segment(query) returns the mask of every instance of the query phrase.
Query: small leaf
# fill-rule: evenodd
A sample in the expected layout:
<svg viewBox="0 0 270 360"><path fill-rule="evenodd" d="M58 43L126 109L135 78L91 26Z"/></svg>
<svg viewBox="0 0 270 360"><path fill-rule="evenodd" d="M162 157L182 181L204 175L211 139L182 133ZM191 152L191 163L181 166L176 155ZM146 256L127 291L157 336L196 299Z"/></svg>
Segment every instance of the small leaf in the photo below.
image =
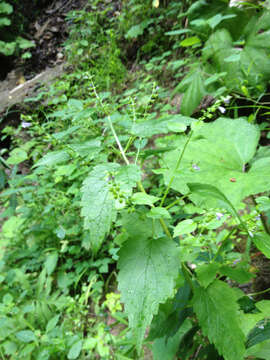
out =
<svg viewBox="0 0 270 360"><path fill-rule="evenodd" d="M53 252L53 253L48 254L44 265L48 275L51 275L55 269L57 264L58 258L58 254L57 252Z"/></svg>
<svg viewBox="0 0 270 360"><path fill-rule="evenodd" d="M8 15L12 13L13 11L13 6L4 1L1 1L0 4L0 14L6 14Z"/></svg>
<svg viewBox="0 0 270 360"><path fill-rule="evenodd" d="M35 47L35 44L31 41L28 40L21 37L19 37L16 39L18 46L19 44L19 48L24 50L25 49L32 48L30 47Z"/></svg>
<svg viewBox="0 0 270 360"><path fill-rule="evenodd" d="M216 277L217 272L219 267L219 264L217 263L211 263L209 264L203 264L196 268L196 272L198 279L200 283L204 288L208 287L209 284L213 282Z"/></svg>
<svg viewBox="0 0 270 360"><path fill-rule="evenodd" d="M177 225L174 229L174 233L173 235L174 237L186 234L188 234L196 230L197 226L197 224L191 219L186 219L188 220L184 220L177 224Z"/></svg>
<svg viewBox="0 0 270 360"><path fill-rule="evenodd" d="M9 56L14 54L16 48L16 44L15 40L14 42L8 42L0 41L0 53L4 54L5 56Z"/></svg>
<svg viewBox="0 0 270 360"><path fill-rule="evenodd" d="M192 77L192 79L187 89L184 93L181 104L181 108L180 109L182 114L188 116L190 116L196 108L200 103L206 93L201 75L199 70L198 68L198 72L195 73Z"/></svg>
<svg viewBox="0 0 270 360"><path fill-rule="evenodd" d="M152 205L159 200L159 198L155 196L149 195L143 192L133 193L132 199L133 203L139 205Z"/></svg>
<svg viewBox="0 0 270 360"><path fill-rule="evenodd" d="M238 282L238 283L242 284L250 282L255 276L255 275L247 271L247 269L243 267L233 267L225 265L224 265L220 267L219 272L222 275L228 276L231 279Z"/></svg>
<svg viewBox="0 0 270 360"><path fill-rule="evenodd" d="M71 127L66 130L56 133L52 135L55 139L60 140L70 135L80 128L80 126L75 126Z"/></svg>
<svg viewBox="0 0 270 360"><path fill-rule="evenodd" d="M18 164L24 161L28 158L27 152L20 148L16 148L10 152L10 155L8 159L7 160L7 164L9 164L13 165Z"/></svg>
<svg viewBox="0 0 270 360"><path fill-rule="evenodd" d="M180 45L184 47L187 47L192 46L196 44L200 44L201 42L201 41L197 36L193 36L193 37L186 38L186 39L180 42Z"/></svg>
<svg viewBox="0 0 270 360"><path fill-rule="evenodd" d="M25 343L28 343L36 340L36 337L33 331L27 330L23 330L21 331L20 331L15 334L17 338L21 341Z"/></svg>
<svg viewBox="0 0 270 360"><path fill-rule="evenodd" d="M68 144L68 148L69 147L78 154L82 157L86 157L90 160L95 158L101 150L101 141L96 139L92 140L91 140L77 144Z"/></svg>
<svg viewBox="0 0 270 360"><path fill-rule="evenodd" d="M61 226L59 226L55 231L56 234L59 239L63 240L65 237L66 233L65 229Z"/></svg>
<svg viewBox="0 0 270 360"><path fill-rule="evenodd" d="M7 342L2 343L2 345L4 348L6 354L9 355L14 355L14 357L17 350L17 346L16 343L9 341L5 341Z"/></svg>
<svg viewBox="0 0 270 360"><path fill-rule="evenodd" d="M211 205L216 208L224 208L230 212L234 216L238 217L238 216L237 212L233 206L223 193L218 189L214 186L206 184L192 183L188 183L187 185L192 193L198 195L203 198L206 202L211 202Z"/></svg>
<svg viewBox="0 0 270 360"><path fill-rule="evenodd" d="M248 348L266 340L270 339L270 323L269 319L265 319L261 321L251 330L252 331L248 334L248 338L246 343L246 347Z"/></svg>
<svg viewBox="0 0 270 360"><path fill-rule="evenodd" d="M43 166L49 166L47 167L53 166L65 161L69 160L70 157L66 150L60 150L62 151L57 151L51 152L47 154L43 157L35 164L34 163L34 167Z"/></svg>
<svg viewBox="0 0 270 360"><path fill-rule="evenodd" d="M151 23L152 23L152 20L146 20L137 25L132 26L128 31L125 36L125 38L129 39L130 38L136 38L141 35L143 34L145 28Z"/></svg>
<svg viewBox="0 0 270 360"><path fill-rule="evenodd" d="M47 324L46 329L46 333L47 333L53 330L56 326L59 320L60 316L61 315L57 315L55 316L51 319L49 321Z"/></svg>
<svg viewBox="0 0 270 360"><path fill-rule="evenodd" d="M227 57L223 60L226 62L236 62L240 61L241 57L241 54L239 53L235 53L237 54L233 54L228 57Z"/></svg>
<svg viewBox="0 0 270 360"><path fill-rule="evenodd" d="M68 356L67 356L69 360L76 359L79 357L82 347L83 343L82 340L77 341L75 344L73 344L68 353Z"/></svg>
<svg viewBox="0 0 270 360"><path fill-rule="evenodd" d="M11 23L10 19L9 19L5 17L1 18L0 19L0 27L4 26L8 26L12 24Z"/></svg>
<svg viewBox="0 0 270 360"><path fill-rule="evenodd" d="M152 208L148 214L147 215L147 216L155 219L159 219L161 218L166 219L170 219L171 217L170 213L164 208L162 207L154 207L156 208Z"/></svg>
<svg viewBox="0 0 270 360"><path fill-rule="evenodd" d="M183 132L187 129L187 125L183 124L184 123L174 122L169 122L167 125L169 130L175 132Z"/></svg>

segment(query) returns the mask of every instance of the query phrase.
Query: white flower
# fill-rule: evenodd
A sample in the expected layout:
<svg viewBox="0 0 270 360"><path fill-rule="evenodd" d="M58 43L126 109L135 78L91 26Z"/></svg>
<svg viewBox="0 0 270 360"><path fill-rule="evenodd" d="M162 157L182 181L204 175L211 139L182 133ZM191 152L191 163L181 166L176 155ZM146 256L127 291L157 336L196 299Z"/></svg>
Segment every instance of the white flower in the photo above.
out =
<svg viewBox="0 0 270 360"><path fill-rule="evenodd" d="M22 128L27 128L31 126L31 123L23 121L22 124Z"/></svg>
<svg viewBox="0 0 270 360"><path fill-rule="evenodd" d="M222 99L225 104L229 104L231 97L232 96L227 96L223 98Z"/></svg>
<svg viewBox="0 0 270 360"><path fill-rule="evenodd" d="M192 168L197 171L201 170L200 169L200 167L198 165L194 164L192 164Z"/></svg>
<svg viewBox="0 0 270 360"><path fill-rule="evenodd" d="M221 113L223 114L227 111L226 110L224 107L220 106L218 108Z"/></svg>
<svg viewBox="0 0 270 360"><path fill-rule="evenodd" d="M225 215L223 213L217 212L216 215L217 220L219 220Z"/></svg>

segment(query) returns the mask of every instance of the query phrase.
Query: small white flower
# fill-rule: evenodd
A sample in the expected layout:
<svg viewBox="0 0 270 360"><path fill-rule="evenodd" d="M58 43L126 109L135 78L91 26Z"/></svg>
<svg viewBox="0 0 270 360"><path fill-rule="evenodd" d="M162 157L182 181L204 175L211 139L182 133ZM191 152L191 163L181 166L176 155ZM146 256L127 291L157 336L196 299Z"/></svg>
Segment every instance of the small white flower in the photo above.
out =
<svg viewBox="0 0 270 360"><path fill-rule="evenodd" d="M223 98L223 102L226 104L229 104L230 102L231 96L227 96Z"/></svg>
<svg viewBox="0 0 270 360"><path fill-rule="evenodd" d="M216 215L217 220L219 220L225 215L223 213L217 212Z"/></svg>
<svg viewBox="0 0 270 360"><path fill-rule="evenodd" d="M226 110L224 107L220 106L218 108L221 113L223 114L227 111Z"/></svg>
<svg viewBox="0 0 270 360"><path fill-rule="evenodd" d="M31 126L31 123L28 122L24 122L23 120L22 124L22 128L27 128Z"/></svg>
<svg viewBox="0 0 270 360"><path fill-rule="evenodd" d="M192 164L192 168L197 171L201 170L200 169L200 167L198 165L194 164Z"/></svg>

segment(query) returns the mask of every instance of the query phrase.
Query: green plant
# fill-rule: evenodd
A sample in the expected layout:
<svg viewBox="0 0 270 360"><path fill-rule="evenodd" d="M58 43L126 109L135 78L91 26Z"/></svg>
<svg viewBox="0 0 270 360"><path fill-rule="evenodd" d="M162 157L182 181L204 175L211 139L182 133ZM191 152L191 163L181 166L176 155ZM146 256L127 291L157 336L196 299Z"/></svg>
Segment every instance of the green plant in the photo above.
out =
<svg viewBox="0 0 270 360"><path fill-rule="evenodd" d="M15 36L15 38L11 39L6 30L6 27L11 27L11 21L9 17L13 11L13 6L8 3L2 0L0 3L0 40L0 53L6 56L16 55L20 52L35 46L33 42L26 39L20 36ZM22 58L26 58L29 57L30 52L27 52L22 55Z"/></svg>
<svg viewBox="0 0 270 360"><path fill-rule="evenodd" d="M120 50L117 44L115 33L113 30L114 22L108 15L112 9L109 7L103 10L96 11L100 5L100 1L96 1L83 10L70 12L66 20L71 23L70 28L70 36L65 45L65 48L69 61L73 64L84 70L91 68L91 73L96 79L101 89L109 89L113 83L120 84L126 74L126 70L120 58Z"/></svg>
<svg viewBox="0 0 270 360"><path fill-rule="evenodd" d="M269 300L261 300L256 296L268 294L269 288L253 291L253 284L261 270L254 259L269 256L269 167L270 157L266 134L268 124L255 124L259 109L268 110L267 104L252 103L255 114L239 117L237 112L241 109L236 103L234 115L229 112L236 92L261 97L267 82L267 72L261 67L261 76L252 65L248 73L243 66L237 76L238 82L232 84L234 67L223 68L224 57L212 52L210 42L224 32L234 38L233 50L242 37L263 38L258 56L266 51L268 10L260 5L256 13L251 9L230 9L227 3L218 1L209 9L204 1L146 3L131 1L126 4L117 21L108 17L111 7L104 9L99 1L92 3L91 12L83 11L70 14L69 21L73 22L71 40L65 46L74 69L31 101L38 108L21 115L21 123L17 128L5 127L4 136L12 136L14 146L8 154L3 152L3 163L8 169L1 194L4 210L1 216L8 218L3 225L2 238L3 256L1 262L1 316L9 331L1 333L1 357L15 358L22 354L25 358L50 359L58 358L83 359L98 357L102 359L145 359L150 348L154 359L215 359L236 360L254 358L269 359ZM124 36L141 48L135 59L143 59L136 72L133 67L124 86L112 87L120 79L124 79L120 59ZM185 89L180 108L182 114L178 114L170 98ZM238 21L244 24L251 13L253 28L246 26L244 36L234 24ZM199 106L205 94L214 95L206 106ZM135 19L128 14L126 5L130 5L136 15ZM177 87L169 89L171 77L174 85L188 72ZM262 63L267 66L268 60L262 55ZM106 42L109 38L112 44L109 50ZM47 104L37 104L42 97Z"/></svg>

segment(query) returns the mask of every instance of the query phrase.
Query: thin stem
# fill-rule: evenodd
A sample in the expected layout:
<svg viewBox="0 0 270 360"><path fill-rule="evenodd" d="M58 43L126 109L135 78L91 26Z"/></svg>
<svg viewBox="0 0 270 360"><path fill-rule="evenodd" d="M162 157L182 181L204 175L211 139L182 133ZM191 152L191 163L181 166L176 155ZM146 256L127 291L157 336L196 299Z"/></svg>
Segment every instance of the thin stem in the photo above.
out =
<svg viewBox="0 0 270 360"><path fill-rule="evenodd" d="M130 164L128 159L127 158L123 149L120 141L116 133L113 125L111 119L110 115L107 116L110 127L114 137L119 149L122 156L126 164L128 165Z"/></svg>
<svg viewBox="0 0 270 360"><path fill-rule="evenodd" d="M194 287L192 281L192 274L190 274L190 270L189 269L183 261L181 264L182 270L184 277L190 286L191 289L193 290Z"/></svg>
<svg viewBox="0 0 270 360"><path fill-rule="evenodd" d="M146 193L146 192L141 181L138 181L137 185L139 189L141 192Z"/></svg>
<svg viewBox="0 0 270 360"><path fill-rule="evenodd" d="M228 234L224 240L223 239L222 243L219 248L217 252L214 257L213 256L212 262L214 262L220 254L224 247L223 245L236 230L234 229L232 229Z"/></svg>
<svg viewBox="0 0 270 360"><path fill-rule="evenodd" d="M108 122L114 137L119 149L122 156L126 164L128 165L130 164L129 161L126 156L120 141L117 135L112 122L110 114L106 111L105 107L101 99L98 94L94 85L92 81L92 87L95 95L107 116Z"/></svg>
<svg viewBox="0 0 270 360"><path fill-rule="evenodd" d="M125 154L126 153L130 146L133 142L135 139L135 137L131 136L128 140L128 141L124 150Z"/></svg>
<svg viewBox="0 0 270 360"><path fill-rule="evenodd" d="M266 289L262 291L254 293L249 293L248 296L253 296L260 295L265 293L270 292L270 288L269 288L267 289Z"/></svg>
<svg viewBox="0 0 270 360"><path fill-rule="evenodd" d="M183 195L181 198L177 199L167 206L166 207L167 210L174 206L174 205L178 203L182 200L188 196L189 195Z"/></svg>
<svg viewBox="0 0 270 360"><path fill-rule="evenodd" d="M1 348L0 347L0 352L2 360L5 360L6 359L3 353Z"/></svg>
<svg viewBox="0 0 270 360"><path fill-rule="evenodd" d="M161 201L160 206L162 207L165 201L172 184L175 177L175 174L179 167L184 154L188 144L189 144L190 141L193 133L193 130L191 130L188 137L186 142L181 152L177 162L174 170L167 187L165 191L164 195Z"/></svg>
<svg viewBox="0 0 270 360"><path fill-rule="evenodd" d="M137 164L138 159L141 148L141 137L139 140L139 145L137 151L135 160L135 164Z"/></svg>
<svg viewBox="0 0 270 360"><path fill-rule="evenodd" d="M171 234L168 229L168 228L163 219L159 219L161 225L166 235L172 240L173 238Z"/></svg>

